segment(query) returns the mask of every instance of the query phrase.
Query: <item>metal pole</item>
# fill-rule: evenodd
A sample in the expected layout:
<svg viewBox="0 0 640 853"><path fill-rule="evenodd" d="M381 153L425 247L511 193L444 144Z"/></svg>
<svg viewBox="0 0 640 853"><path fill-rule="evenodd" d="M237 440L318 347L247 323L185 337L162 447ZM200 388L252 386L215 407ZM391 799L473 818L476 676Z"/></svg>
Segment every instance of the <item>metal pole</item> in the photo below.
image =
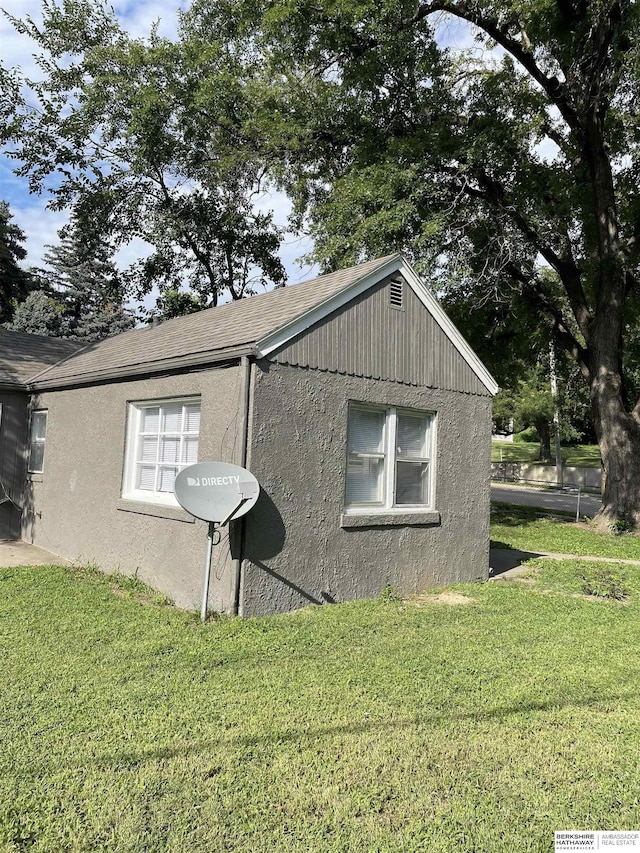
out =
<svg viewBox="0 0 640 853"><path fill-rule="evenodd" d="M576 514L576 522L579 522L580 506L581 487L578 485L577 505Z"/></svg>
<svg viewBox="0 0 640 853"><path fill-rule="evenodd" d="M212 556L213 540L215 529L215 522L210 522L208 527L207 548L207 552L205 565L204 582L203 594L201 610L201 619L203 623L206 621L207 613L210 579L210 575Z"/></svg>
<svg viewBox="0 0 640 853"><path fill-rule="evenodd" d="M560 417L558 395L558 387L556 369L555 351L553 342L550 342L549 347L550 373L550 379L551 391L553 399L553 417L555 440L556 483L559 488L563 488L563 463L561 454L560 433Z"/></svg>

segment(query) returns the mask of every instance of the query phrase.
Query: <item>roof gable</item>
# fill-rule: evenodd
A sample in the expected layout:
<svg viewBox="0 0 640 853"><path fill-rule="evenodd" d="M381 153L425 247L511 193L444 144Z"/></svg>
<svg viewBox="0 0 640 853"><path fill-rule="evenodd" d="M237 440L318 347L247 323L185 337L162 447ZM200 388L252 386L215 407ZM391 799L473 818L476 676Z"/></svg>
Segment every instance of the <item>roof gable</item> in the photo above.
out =
<svg viewBox="0 0 640 853"><path fill-rule="evenodd" d="M265 356L282 347L293 338L347 304L393 273L400 272L426 309L490 394L496 394L497 384L409 265L398 253L308 281L163 322L158 326L132 330L87 346L63 362L31 374L29 383L35 388L65 387L146 375L234 359L243 354Z"/></svg>
<svg viewBox="0 0 640 853"><path fill-rule="evenodd" d="M347 287L387 261L383 258L345 270L322 276L309 281L228 303L190 315L169 320L155 326L128 331L86 347L78 355L62 364L31 378L36 387L56 387L133 376L224 360L255 352L257 342Z"/></svg>
<svg viewBox="0 0 640 853"><path fill-rule="evenodd" d="M413 269L401 255L394 255L387 258L373 270L367 271L340 291L332 295L257 342L257 355L264 357L276 352L284 347L295 338L320 323L331 314L339 310L393 274L399 273L444 335L478 379L492 396L500 389L495 380L442 309Z"/></svg>

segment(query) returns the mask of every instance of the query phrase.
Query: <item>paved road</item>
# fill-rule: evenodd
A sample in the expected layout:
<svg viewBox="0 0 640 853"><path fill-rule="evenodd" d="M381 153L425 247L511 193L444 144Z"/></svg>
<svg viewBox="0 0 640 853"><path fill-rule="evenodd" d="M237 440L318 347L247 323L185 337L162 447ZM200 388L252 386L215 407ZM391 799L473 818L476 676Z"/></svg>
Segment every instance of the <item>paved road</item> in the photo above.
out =
<svg viewBox="0 0 640 853"><path fill-rule="evenodd" d="M539 507L549 509L561 510L575 513L577 508L577 492L570 492L545 489L506 485L492 483L491 490L491 499L500 502ZM580 517L586 516L593 517L600 507L600 498L596 495L582 493L580 497Z"/></svg>

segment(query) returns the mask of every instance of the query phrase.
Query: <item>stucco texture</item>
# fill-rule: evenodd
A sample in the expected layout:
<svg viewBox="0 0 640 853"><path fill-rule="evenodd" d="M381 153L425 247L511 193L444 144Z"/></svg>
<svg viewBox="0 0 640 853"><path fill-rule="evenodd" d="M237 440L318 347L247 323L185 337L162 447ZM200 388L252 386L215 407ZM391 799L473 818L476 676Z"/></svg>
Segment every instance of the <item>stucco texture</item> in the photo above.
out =
<svg viewBox="0 0 640 853"><path fill-rule="evenodd" d="M388 583L405 595L455 582L487 578L488 570L490 478L491 398L276 364L262 360L254 368L249 467L262 485L262 495L246 520L240 612L246 616L293 609L309 604L378 596ZM355 527L342 527L346 467L347 415L349 400L437 412L435 506L440 522L418 523Z"/></svg>
<svg viewBox="0 0 640 853"><path fill-rule="evenodd" d="M207 526L178 509L165 511L152 505L126 503L121 498L128 402L157 400L196 395L201 396L201 418L199 460L236 461L239 442L240 370L235 366L180 375L43 393L32 399L32 407L48 409L44 473L27 479L23 539L72 560L96 563L103 571L118 571L138 577L172 598L179 607L196 610L200 606ZM226 539L214 549L210 608L226 612L232 607L232 564Z"/></svg>

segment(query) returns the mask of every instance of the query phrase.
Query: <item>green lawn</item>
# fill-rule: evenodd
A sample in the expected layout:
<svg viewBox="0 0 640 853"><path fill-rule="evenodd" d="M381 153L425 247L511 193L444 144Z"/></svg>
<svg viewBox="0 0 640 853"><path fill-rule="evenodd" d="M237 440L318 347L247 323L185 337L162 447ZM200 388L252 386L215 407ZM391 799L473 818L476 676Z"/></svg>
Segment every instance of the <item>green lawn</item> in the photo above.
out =
<svg viewBox="0 0 640 853"><path fill-rule="evenodd" d="M539 454L539 442L521 442L517 443L499 442L492 442L492 453L491 457L493 462L537 462ZM563 461L566 465L571 466L600 467L601 462L598 445L575 445L560 448Z"/></svg>
<svg viewBox="0 0 640 853"><path fill-rule="evenodd" d="M295 614L258 620L220 619L201 626L195 617L148 600L137 589L123 590L93 573L53 567L0 569L0 851L301 851L367 851L508 853L551 850L556 829L632 829L640 827L640 655L640 573L629 568L630 598L624 603L576 597L576 577L569 565L542 564L532 583L502 582L454 587L472 600L469 604L404 603L391 600L309 608Z"/></svg>
<svg viewBox="0 0 640 853"><path fill-rule="evenodd" d="M493 504L491 516L491 537L493 546L534 552L538 550L555 553L586 555L619 559L633 559L640 560L640 536L601 534L589 529L587 525L575 525L568 516L565 520L550 515L543 510L530 507L501 504Z"/></svg>

